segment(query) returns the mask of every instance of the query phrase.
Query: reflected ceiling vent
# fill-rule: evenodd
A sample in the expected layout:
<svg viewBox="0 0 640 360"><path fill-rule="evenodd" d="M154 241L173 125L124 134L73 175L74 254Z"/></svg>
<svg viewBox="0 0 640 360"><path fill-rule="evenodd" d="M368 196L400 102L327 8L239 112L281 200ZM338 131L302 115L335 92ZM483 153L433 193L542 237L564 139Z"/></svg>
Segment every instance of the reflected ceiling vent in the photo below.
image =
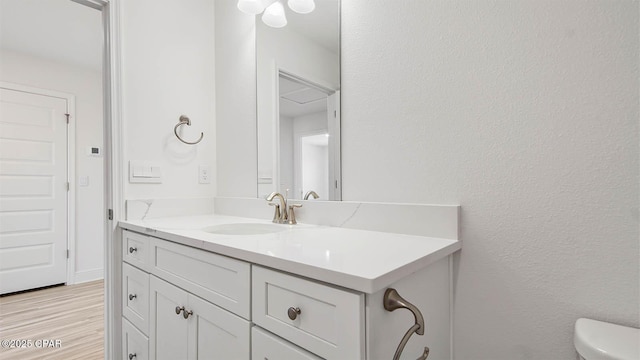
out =
<svg viewBox="0 0 640 360"><path fill-rule="evenodd" d="M300 105L309 104L321 100L326 100L327 94L320 90L306 85L281 75L279 79L280 94L280 98L287 100Z"/></svg>
<svg viewBox="0 0 640 360"><path fill-rule="evenodd" d="M292 92L286 93L281 95L282 99L288 100L296 103L302 105L310 103L321 100L325 100L327 96L325 93L315 89L309 88L303 88L305 89L296 90Z"/></svg>

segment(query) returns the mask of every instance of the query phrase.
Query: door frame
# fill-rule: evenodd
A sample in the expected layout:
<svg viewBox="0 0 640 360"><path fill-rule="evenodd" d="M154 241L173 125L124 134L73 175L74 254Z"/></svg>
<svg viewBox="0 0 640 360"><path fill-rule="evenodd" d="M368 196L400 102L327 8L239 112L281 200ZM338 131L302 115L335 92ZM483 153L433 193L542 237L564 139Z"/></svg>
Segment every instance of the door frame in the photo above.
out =
<svg viewBox="0 0 640 360"><path fill-rule="evenodd" d="M121 345L121 320L122 306L119 300L121 291L116 285L121 275L121 234L117 230L118 220L124 219L123 182L123 153L122 148L123 140L122 109L121 36L121 0L71 0L77 3L102 11L104 48L103 55L103 81L104 125L105 207L104 282L105 295L104 297L105 341L104 356L105 360L119 358Z"/></svg>
<svg viewBox="0 0 640 360"><path fill-rule="evenodd" d="M272 84L271 89L272 92L271 101L274 105L272 109L271 118L273 120L271 132L273 141L272 146L272 177L273 191L281 191L280 186L281 177L280 170L280 93L279 78L282 76L310 87L312 87L327 94L327 97L335 93L337 90L332 89L330 84L324 81L320 81L306 74L293 72L279 64L273 59L271 66L272 70L271 75Z"/></svg>
<svg viewBox="0 0 640 360"><path fill-rule="evenodd" d="M75 116L76 112L75 101L75 95L68 93L18 84L4 81L0 81L0 88L25 93L62 99L66 101L66 112L69 116L70 120L67 124L66 129L67 136L66 143L66 158L67 166L66 181L69 185L66 195L66 212L67 218L66 248L68 252L66 260L66 284L75 284L75 261L76 236L75 232L76 218L75 219L76 211L75 202L76 196L75 181L75 163L76 155L75 136L76 132L75 125Z"/></svg>

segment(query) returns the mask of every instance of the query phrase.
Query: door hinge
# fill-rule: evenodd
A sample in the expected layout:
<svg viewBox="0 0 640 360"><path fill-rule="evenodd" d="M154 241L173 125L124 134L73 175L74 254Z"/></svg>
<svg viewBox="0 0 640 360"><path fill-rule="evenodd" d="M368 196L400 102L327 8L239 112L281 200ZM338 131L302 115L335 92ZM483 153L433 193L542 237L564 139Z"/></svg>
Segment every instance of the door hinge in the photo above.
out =
<svg viewBox="0 0 640 360"><path fill-rule="evenodd" d="M67 191L70 191L70 183L68 182L67 181L66 186Z"/></svg>
<svg viewBox="0 0 640 360"><path fill-rule="evenodd" d="M113 211L112 209L108 209L107 213L108 219L109 220L113 220Z"/></svg>
<svg viewBox="0 0 640 360"><path fill-rule="evenodd" d="M335 180L335 187L337 190L338 186L338 182L339 181Z"/></svg>
<svg viewBox="0 0 640 360"><path fill-rule="evenodd" d="M69 124L70 122L70 114L67 113L63 115L67 116L66 117L66 123Z"/></svg>
<svg viewBox="0 0 640 360"><path fill-rule="evenodd" d="M338 111L334 110L334 118L338 117L337 116L337 112Z"/></svg>
<svg viewBox="0 0 640 360"><path fill-rule="evenodd" d="M68 248L66 251L66 258L69 259L70 255L70 251Z"/></svg>

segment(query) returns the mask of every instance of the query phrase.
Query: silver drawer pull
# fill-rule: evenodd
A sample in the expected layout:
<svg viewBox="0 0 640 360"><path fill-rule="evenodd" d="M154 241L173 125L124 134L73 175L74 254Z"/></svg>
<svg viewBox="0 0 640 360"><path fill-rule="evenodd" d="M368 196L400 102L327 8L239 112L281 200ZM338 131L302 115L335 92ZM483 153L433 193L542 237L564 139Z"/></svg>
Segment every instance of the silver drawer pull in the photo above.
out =
<svg viewBox="0 0 640 360"><path fill-rule="evenodd" d="M193 314L193 311L189 311L185 310L184 309L183 314L184 319L188 319L189 316Z"/></svg>
<svg viewBox="0 0 640 360"><path fill-rule="evenodd" d="M175 311L177 315L181 314L179 313L185 310L185 307L184 306L180 307L176 306Z"/></svg>
<svg viewBox="0 0 640 360"><path fill-rule="evenodd" d="M136 298L137 298L137 294L129 294L128 299L129 297L130 302L131 301Z"/></svg>
<svg viewBox="0 0 640 360"><path fill-rule="evenodd" d="M130 247L129 249L129 253L131 253L131 254L137 251L137 248L135 247Z"/></svg>
<svg viewBox="0 0 640 360"><path fill-rule="evenodd" d="M301 314L301 309L298 307L290 307L287 312L288 316L291 320L296 320L297 316Z"/></svg>
<svg viewBox="0 0 640 360"><path fill-rule="evenodd" d="M137 354L135 353L131 354L129 354L128 357L129 360L131 360L137 357Z"/></svg>

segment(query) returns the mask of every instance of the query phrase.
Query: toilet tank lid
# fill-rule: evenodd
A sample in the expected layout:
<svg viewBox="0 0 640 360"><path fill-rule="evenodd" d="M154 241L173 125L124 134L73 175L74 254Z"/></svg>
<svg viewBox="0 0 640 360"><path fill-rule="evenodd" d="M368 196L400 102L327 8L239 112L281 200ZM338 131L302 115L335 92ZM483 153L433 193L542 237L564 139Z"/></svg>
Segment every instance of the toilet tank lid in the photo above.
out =
<svg viewBox="0 0 640 360"><path fill-rule="evenodd" d="M577 351L585 360L636 360L640 359L640 329L633 328L584 318L576 320L574 335L574 344Z"/></svg>

